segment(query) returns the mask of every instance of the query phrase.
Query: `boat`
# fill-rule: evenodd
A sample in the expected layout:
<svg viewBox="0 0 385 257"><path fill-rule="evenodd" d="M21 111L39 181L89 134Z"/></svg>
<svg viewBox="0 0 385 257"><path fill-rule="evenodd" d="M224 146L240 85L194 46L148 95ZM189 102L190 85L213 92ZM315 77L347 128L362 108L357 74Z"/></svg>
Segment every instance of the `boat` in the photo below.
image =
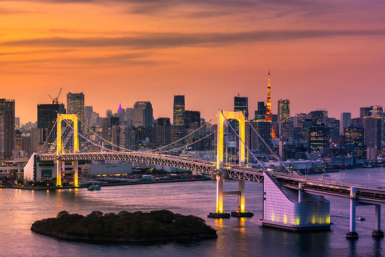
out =
<svg viewBox="0 0 385 257"><path fill-rule="evenodd" d="M358 215L357 220L361 221L365 221L365 218L361 216L359 216Z"/></svg>
<svg viewBox="0 0 385 257"><path fill-rule="evenodd" d="M94 190L99 191L101 190L100 186L96 184L97 185L92 184L92 185L88 187L88 191L96 191Z"/></svg>

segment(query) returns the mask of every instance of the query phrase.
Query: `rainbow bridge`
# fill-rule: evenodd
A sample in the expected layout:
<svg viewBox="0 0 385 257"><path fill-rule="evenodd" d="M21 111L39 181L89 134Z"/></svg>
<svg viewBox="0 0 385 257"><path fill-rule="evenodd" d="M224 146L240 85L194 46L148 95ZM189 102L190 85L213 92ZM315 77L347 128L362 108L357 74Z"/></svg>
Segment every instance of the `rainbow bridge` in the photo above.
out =
<svg viewBox="0 0 385 257"><path fill-rule="evenodd" d="M275 172L268 171L263 168L252 168L245 164L245 152L247 151L258 161L245 143L245 118L242 112L226 112L219 109L217 117L217 161L214 162L165 154L158 149L151 151L130 151L126 149L122 151L112 151L96 144L101 148L101 152L80 152L78 136L83 137L86 141L90 140L77 132L78 120L76 115L58 114L57 127L57 135L61 135L61 124L64 120L73 131L74 148L72 153L65 153L62 149L62 137L57 138L56 153L39 152L32 155L24 170L26 181L37 180L33 175L37 166L45 162L55 162L57 187L61 187L62 167L62 162L73 162L74 185L78 187L78 161L105 160L118 160L128 162L153 164L189 170L196 174L206 174L215 177L217 182L216 205L215 212L209 214L208 217L215 218L229 218L230 214L225 212L223 207L224 195L239 195L238 211L231 212L231 216L240 217L252 217L253 213L246 211L245 190L245 181L260 183L264 184L262 225L295 231L314 230L330 230L330 202L324 198L328 196L343 198L350 201L350 231L346 234L347 238L359 238L355 229L356 213L356 207L362 205L375 205L375 227L372 235L376 237L383 237L384 233L381 230L381 204L385 204L385 190L381 188L371 188L366 185L361 185L315 178L304 176L295 171ZM236 166L224 165L224 127L225 121L237 135L239 139L239 162ZM223 191L223 184L226 179L239 180L239 190L227 192ZM239 121L239 135L229 121L234 119ZM255 129L251 126L259 137L263 140ZM67 123L67 119L74 123Z"/></svg>

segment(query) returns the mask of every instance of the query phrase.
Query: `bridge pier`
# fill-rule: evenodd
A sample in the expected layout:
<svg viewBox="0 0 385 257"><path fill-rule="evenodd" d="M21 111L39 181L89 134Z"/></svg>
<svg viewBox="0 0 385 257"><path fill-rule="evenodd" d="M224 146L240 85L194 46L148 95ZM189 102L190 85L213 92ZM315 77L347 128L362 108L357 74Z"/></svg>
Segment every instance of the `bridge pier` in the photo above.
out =
<svg viewBox="0 0 385 257"><path fill-rule="evenodd" d="M216 176L217 182L217 188L216 207L216 212L212 213L211 213L207 216L210 218L230 218L230 214L224 212L223 203L223 194L224 196L223 189L223 181L224 179L219 175Z"/></svg>
<svg viewBox="0 0 385 257"><path fill-rule="evenodd" d="M73 164L74 174L73 176L74 180L73 179L74 183L74 187L75 185L77 188L78 184L78 161L73 161L72 164Z"/></svg>
<svg viewBox="0 0 385 257"><path fill-rule="evenodd" d="M239 180L239 203L238 210L235 212L231 212L231 216L236 217L252 217L253 215L253 213L251 212L247 212L245 208L245 181L243 180Z"/></svg>
<svg viewBox="0 0 385 257"><path fill-rule="evenodd" d="M352 239L356 239L358 238L358 234L356 231L356 208L357 204L356 199L356 194L357 188L355 187L351 187L350 190L350 233L349 231L346 235L346 238Z"/></svg>
<svg viewBox="0 0 385 257"><path fill-rule="evenodd" d="M60 159L58 159L56 164L57 168L56 181L56 186L62 186L62 180L61 182L62 174L62 163Z"/></svg>
<svg viewBox="0 0 385 257"><path fill-rule="evenodd" d="M375 205L375 229L372 233L372 236L375 237L384 237L384 233L381 229L381 205L377 204L379 205Z"/></svg>

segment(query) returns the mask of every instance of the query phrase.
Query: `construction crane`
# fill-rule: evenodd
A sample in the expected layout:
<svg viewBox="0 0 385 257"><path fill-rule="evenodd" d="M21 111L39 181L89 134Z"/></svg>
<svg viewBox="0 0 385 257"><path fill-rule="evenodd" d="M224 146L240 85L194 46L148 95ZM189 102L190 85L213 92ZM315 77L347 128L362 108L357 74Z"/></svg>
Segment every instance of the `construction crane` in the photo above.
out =
<svg viewBox="0 0 385 257"><path fill-rule="evenodd" d="M52 100L52 104L59 104L59 97L61 93L62 89L62 87L61 87L59 92L56 98L51 97L48 93L48 95Z"/></svg>

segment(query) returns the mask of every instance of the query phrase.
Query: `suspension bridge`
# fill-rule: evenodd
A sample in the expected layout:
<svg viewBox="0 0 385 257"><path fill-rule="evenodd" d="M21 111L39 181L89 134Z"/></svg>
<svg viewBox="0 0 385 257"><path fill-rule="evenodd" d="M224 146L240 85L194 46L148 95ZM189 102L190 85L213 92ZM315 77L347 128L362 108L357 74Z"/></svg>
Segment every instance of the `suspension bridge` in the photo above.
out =
<svg viewBox="0 0 385 257"><path fill-rule="evenodd" d="M133 151L112 143L91 130L73 114L58 114L56 125L58 135L54 143L49 147L45 144L39 152L33 154L24 169L25 181L37 181L36 171L47 162L54 162L56 167L56 178L57 188L62 185L63 163L72 162L73 168L74 186L78 186L78 161L105 160L119 160L127 162L152 164L184 169L200 174L215 176L217 182L216 205L215 212L209 214L208 217L215 218L229 218L230 214L225 212L223 207L224 195L237 195L239 199L237 211L231 212L231 216L240 217L252 217L252 213L247 211L245 197L245 181L264 183L263 196L263 214L262 225L295 231L312 230L330 230L330 203L324 196L339 197L350 201L350 231L345 235L349 238L359 238L355 228L356 214L356 207L363 205L375 205L375 226L372 236L381 237L385 234L381 231L381 204L385 204L385 190L380 188L371 188L366 186L303 176L299 173L288 169L270 147L247 120L242 112L230 112L219 110L217 115L209 121L187 135L168 145L146 151ZM246 151L258 164L258 160L245 142L245 126L248 122L251 129L266 146L284 168L285 172L274 172L266 170L262 164L259 168L248 167L245 159ZM180 156L170 155L170 152L183 149L214 134L217 134L216 139L217 143L216 162ZM224 153L224 133L227 125L239 139L238 160L237 165L226 165ZM183 146L174 148L173 146L198 132L208 124L215 121L217 129L199 140ZM237 191L224 192L223 185L225 179L239 180L239 186ZM82 152L79 148L79 136L89 144L101 150L97 152ZM98 139L97 142L78 132L79 122L92 133L94 139ZM69 142L68 137L73 138L73 148L71 152L63 150L63 145ZM231 124L231 120L237 120L239 124L239 134ZM62 132L62 122L66 123L66 132L70 129L71 133ZM107 148L103 144L109 144L114 149L120 149L118 151Z"/></svg>

